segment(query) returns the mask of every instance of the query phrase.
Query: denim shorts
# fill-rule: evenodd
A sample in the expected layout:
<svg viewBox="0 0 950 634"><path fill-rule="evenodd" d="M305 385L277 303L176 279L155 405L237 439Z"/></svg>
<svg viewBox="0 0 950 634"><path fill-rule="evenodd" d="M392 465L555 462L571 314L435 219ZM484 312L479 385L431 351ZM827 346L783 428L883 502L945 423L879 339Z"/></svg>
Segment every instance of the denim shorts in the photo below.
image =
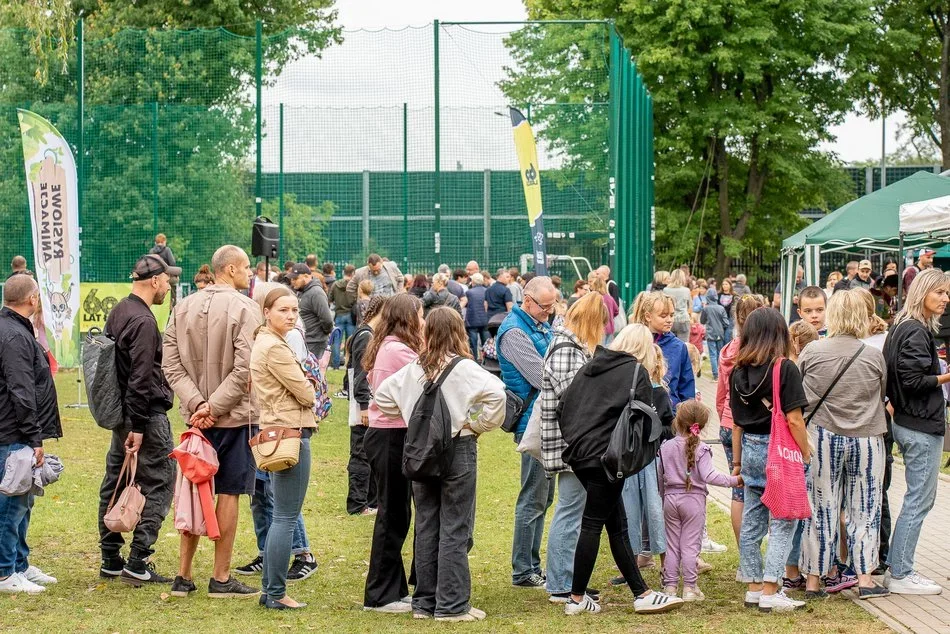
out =
<svg viewBox="0 0 950 634"><path fill-rule="evenodd" d="M734 465L732 443L732 428L720 427L719 435L720 441L724 451L731 474ZM744 487L734 487L732 490L732 500L736 502L744 503Z"/></svg>

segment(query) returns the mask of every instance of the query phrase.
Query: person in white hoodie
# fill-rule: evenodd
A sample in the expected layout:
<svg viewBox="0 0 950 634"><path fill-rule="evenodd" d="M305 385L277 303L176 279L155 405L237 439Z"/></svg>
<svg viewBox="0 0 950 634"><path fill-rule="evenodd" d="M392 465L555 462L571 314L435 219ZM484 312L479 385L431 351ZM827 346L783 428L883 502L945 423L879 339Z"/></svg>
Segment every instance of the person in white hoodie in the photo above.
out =
<svg viewBox="0 0 950 634"><path fill-rule="evenodd" d="M414 617L450 621L474 621L484 619L485 613L470 605L471 583L468 556L472 543L476 487L477 439L479 435L499 427L505 418L505 385L472 359L464 324L457 311L443 306L430 311L425 324L425 347L417 361L408 364L382 382L375 393L375 404L384 415L401 418L408 421L427 381L436 381L448 365L457 357L461 357L441 385L442 394L451 416L455 448L453 461L448 475L437 480L412 482L412 495L416 510L414 552L417 582L412 600Z"/></svg>

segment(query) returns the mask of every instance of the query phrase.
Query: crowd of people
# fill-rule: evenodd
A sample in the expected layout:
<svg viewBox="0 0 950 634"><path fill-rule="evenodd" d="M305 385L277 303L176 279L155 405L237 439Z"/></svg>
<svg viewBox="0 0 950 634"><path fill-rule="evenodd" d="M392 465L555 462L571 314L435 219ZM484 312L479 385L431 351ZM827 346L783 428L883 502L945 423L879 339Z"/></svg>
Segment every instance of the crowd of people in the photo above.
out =
<svg viewBox="0 0 950 634"><path fill-rule="evenodd" d="M149 306L162 303L183 271L166 258L164 241L133 265L131 293L109 313L104 332L114 341L125 424L114 430L99 495L100 575L135 586L168 583L177 598L197 591L192 566L201 537L182 529L177 574L165 577L150 563L158 533L178 488L168 412L177 396L183 421L203 434L217 454L214 561L207 595L217 598L258 597L262 607L281 610L305 607L287 594L287 582L305 579L317 570L301 512L310 480L316 397L305 367L330 349L330 367L345 369L344 388L336 395L346 405L350 436L346 512L374 520L363 600L364 610L449 621L481 621L487 614L473 606L468 558L475 524L478 437L503 427L519 448L520 488L514 504L510 584L542 591L568 615L599 613L601 592L589 586L605 528L619 575L610 583L629 588L636 613L663 613L706 598L698 578L711 567L700 555L725 551L706 532L706 499L710 485L732 489L731 519L740 561L735 580L746 585L745 606L784 613L854 586L861 600L897 593L938 594L942 587L915 571L914 557L921 526L934 501L948 407L943 388L950 378L933 338L947 304L950 279L932 266L932 252L924 250L904 273L902 308L896 311L896 265L875 277L868 261L855 262L821 289L798 284L791 327L776 309L782 297L754 294L743 274L718 280L694 278L687 267L660 272L627 310L608 267L600 267L562 292L562 279L502 268L490 274L473 261L455 271L444 265L433 274L405 275L395 263L372 253L363 267L319 265L314 255L272 271L235 246L223 245L193 278L197 291L177 300L163 334ZM49 363L31 320L39 307L39 290L32 276L21 270L6 280L0 327L0 461L25 448L41 466L44 440L63 435ZM28 562L27 531L35 497L0 494L0 592L38 593L56 579ZM418 406L436 388L452 435L438 476L410 479L404 455ZM128 454L137 457L136 481L146 502L124 555L127 536L110 530L104 521ZM617 425L637 415L646 465L626 478L606 471L602 461ZM248 441L266 428L300 439L297 463L280 471L259 470ZM232 563L241 495L249 495L258 553L246 566ZM904 456L908 492L893 524L887 501L894 444ZM702 441L714 407L729 474L713 467L713 445ZM717 387L715 403L704 404L696 385L706 356ZM658 565L663 586L650 589L639 570ZM410 569L401 556L415 514ZM238 580L233 574L262 576L260 590ZM553 510L542 562L546 515ZM524 447L537 435L537 455Z"/></svg>

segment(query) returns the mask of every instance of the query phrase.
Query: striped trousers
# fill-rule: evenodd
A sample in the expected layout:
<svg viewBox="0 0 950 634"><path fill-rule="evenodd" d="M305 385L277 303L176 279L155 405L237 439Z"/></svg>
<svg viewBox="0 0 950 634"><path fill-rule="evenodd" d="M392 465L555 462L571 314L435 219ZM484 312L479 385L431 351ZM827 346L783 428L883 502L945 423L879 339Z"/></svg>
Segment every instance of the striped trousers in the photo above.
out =
<svg viewBox="0 0 950 634"><path fill-rule="evenodd" d="M814 448L807 480L812 516L803 522L802 570L805 574L826 575L834 563L839 539L847 539L852 565L858 574L870 574L878 565L879 531L881 516L883 477L886 457L882 435L870 437L851 437L835 434L815 424L809 430L810 440ZM848 535L840 536L840 518L843 514Z"/></svg>

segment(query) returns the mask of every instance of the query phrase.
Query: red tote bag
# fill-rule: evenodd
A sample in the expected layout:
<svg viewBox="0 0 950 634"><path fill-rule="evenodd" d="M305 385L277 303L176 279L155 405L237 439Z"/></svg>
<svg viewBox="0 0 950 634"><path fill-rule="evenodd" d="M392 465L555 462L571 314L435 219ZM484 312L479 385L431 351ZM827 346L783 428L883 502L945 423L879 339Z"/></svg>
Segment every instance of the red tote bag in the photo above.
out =
<svg viewBox="0 0 950 634"><path fill-rule="evenodd" d="M780 395L780 375L783 358L779 357L774 363L773 372L771 432L766 461L766 485L761 500L775 519L798 520L811 518L811 510L806 485L802 452L790 431L787 419L782 407Z"/></svg>

